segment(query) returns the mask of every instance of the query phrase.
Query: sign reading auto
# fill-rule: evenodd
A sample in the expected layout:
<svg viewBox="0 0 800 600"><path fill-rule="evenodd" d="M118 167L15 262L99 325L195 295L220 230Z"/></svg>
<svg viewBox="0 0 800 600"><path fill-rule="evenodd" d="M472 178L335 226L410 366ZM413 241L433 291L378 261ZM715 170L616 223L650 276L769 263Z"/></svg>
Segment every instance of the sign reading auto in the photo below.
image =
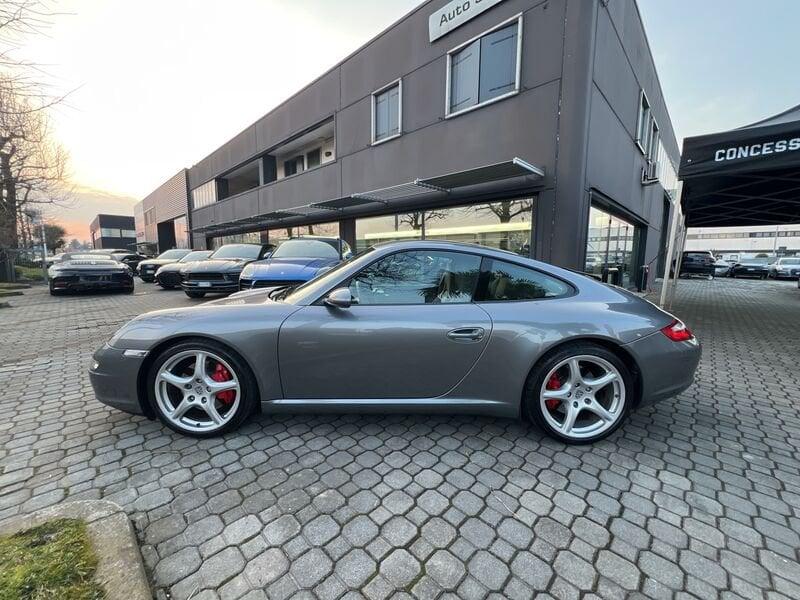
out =
<svg viewBox="0 0 800 600"><path fill-rule="evenodd" d="M504 0L453 0L434 13L429 18L429 35L431 43L436 40L492 7Z"/></svg>

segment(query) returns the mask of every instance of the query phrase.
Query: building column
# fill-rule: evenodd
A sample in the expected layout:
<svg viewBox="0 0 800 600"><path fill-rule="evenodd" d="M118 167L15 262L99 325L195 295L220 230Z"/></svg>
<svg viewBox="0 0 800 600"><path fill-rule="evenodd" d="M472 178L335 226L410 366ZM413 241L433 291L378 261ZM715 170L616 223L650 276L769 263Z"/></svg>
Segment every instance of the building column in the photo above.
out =
<svg viewBox="0 0 800 600"><path fill-rule="evenodd" d="M339 221L339 237L349 244L351 248L355 251L356 245L356 234L355 219L343 219Z"/></svg>

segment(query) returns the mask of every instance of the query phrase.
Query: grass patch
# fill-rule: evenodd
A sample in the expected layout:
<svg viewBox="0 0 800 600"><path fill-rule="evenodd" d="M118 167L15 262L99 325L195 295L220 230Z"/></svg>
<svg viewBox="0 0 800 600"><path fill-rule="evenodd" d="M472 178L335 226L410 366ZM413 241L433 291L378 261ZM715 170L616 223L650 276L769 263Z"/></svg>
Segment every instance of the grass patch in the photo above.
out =
<svg viewBox="0 0 800 600"><path fill-rule="evenodd" d="M0 537L0 600L99 600L105 597L101 587L93 581L97 561L90 544L85 522L71 519L60 519L8 537Z"/></svg>
<svg viewBox="0 0 800 600"><path fill-rule="evenodd" d="M35 281L42 281L44 278L43 273L41 267L36 267L14 266L17 278L23 278Z"/></svg>

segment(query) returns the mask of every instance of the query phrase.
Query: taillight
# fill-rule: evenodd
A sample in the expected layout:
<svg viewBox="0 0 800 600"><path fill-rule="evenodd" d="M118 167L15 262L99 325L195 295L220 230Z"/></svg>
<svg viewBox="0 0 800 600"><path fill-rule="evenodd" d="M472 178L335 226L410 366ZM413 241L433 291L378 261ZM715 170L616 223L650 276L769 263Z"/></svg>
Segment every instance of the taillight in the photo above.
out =
<svg viewBox="0 0 800 600"><path fill-rule="evenodd" d="M669 325L661 329L661 332L672 341L679 342L688 341L694 338L694 336L684 323L676 319Z"/></svg>

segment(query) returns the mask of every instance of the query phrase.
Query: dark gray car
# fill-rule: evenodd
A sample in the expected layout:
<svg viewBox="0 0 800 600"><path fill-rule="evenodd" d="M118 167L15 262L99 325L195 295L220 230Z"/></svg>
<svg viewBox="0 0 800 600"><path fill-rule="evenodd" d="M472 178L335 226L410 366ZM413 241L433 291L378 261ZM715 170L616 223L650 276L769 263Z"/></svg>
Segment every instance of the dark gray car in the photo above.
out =
<svg viewBox="0 0 800 600"><path fill-rule="evenodd" d="M466 413L532 419L549 434L567 442L590 442L607 436L621 424L631 409L677 394L690 385L700 357L700 344L679 320L634 295L570 271L502 251L451 242L417 241L391 243L375 247L301 286L248 291L192 308L164 310L145 314L124 325L95 355L90 377L99 401L127 411L157 417L177 432L203 437L237 428L253 411L345 411Z"/></svg>

